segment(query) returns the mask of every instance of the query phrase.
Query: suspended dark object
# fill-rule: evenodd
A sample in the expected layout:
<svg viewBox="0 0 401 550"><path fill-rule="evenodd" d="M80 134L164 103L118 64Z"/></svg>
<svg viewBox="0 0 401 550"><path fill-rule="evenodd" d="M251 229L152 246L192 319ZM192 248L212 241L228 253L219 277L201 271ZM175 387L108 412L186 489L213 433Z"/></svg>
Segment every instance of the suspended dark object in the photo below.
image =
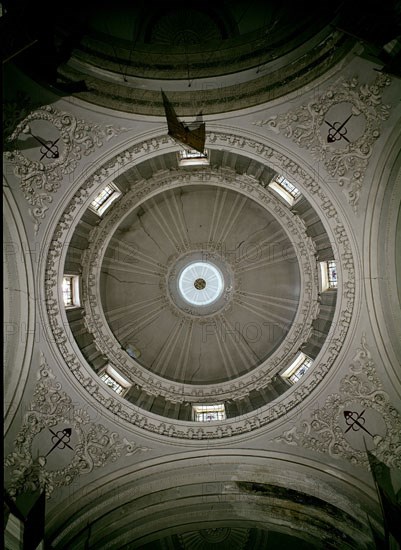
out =
<svg viewBox="0 0 401 550"><path fill-rule="evenodd" d="M189 149L194 149L204 155L205 137L205 123L201 122L197 127L191 129L190 127L179 121L174 109L163 91L162 92L163 101L168 127L168 135L185 147Z"/></svg>

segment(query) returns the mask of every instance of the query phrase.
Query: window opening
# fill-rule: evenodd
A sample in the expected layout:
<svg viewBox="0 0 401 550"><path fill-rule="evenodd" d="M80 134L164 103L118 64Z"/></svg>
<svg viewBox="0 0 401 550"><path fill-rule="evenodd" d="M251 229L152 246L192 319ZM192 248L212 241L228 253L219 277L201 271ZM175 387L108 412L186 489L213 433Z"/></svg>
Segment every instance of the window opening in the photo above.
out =
<svg viewBox="0 0 401 550"><path fill-rule="evenodd" d="M297 382L306 372L310 368L314 361L308 356L302 352L300 353L291 365L282 373L282 377L283 377L289 380L293 383Z"/></svg>
<svg viewBox="0 0 401 550"><path fill-rule="evenodd" d="M224 404L202 404L198 405L193 405L193 418L195 421L206 422L226 419L226 416Z"/></svg>
<svg viewBox="0 0 401 550"><path fill-rule="evenodd" d="M331 260L327 262L328 278L328 282L329 288L337 288L338 281L337 278L337 273L336 262L332 260Z"/></svg>
<svg viewBox="0 0 401 550"><path fill-rule="evenodd" d="M179 166L188 166L205 165L209 165L207 150L202 153L193 149L183 149L178 152L178 162Z"/></svg>
<svg viewBox="0 0 401 550"><path fill-rule="evenodd" d="M279 176L276 178L276 182L284 189L295 199L297 199L301 194L301 192L292 184L285 178L283 176Z"/></svg>
<svg viewBox="0 0 401 550"><path fill-rule="evenodd" d="M123 378L111 365L107 365L104 371L99 375L101 380L103 381L110 387L119 395L124 395L131 385L128 381Z"/></svg>
<svg viewBox="0 0 401 550"><path fill-rule="evenodd" d="M336 262L333 260L326 261L320 262L320 279L321 291L323 292L330 289L337 289L338 285L338 278Z"/></svg>
<svg viewBox="0 0 401 550"><path fill-rule="evenodd" d="M117 382L106 372L104 372L100 377L107 385L113 389L116 393L121 394L124 392L124 388Z"/></svg>
<svg viewBox="0 0 401 550"><path fill-rule="evenodd" d="M91 209L95 211L98 215L102 215L110 206L121 194L121 193L113 184L109 184L104 187L91 203Z"/></svg>
<svg viewBox="0 0 401 550"><path fill-rule="evenodd" d="M282 176L278 175L269 183L269 187L276 191L291 207L297 199L301 196L301 192L290 182Z"/></svg>
<svg viewBox="0 0 401 550"><path fill-rule="evenodd" d="M63 301L66 308L80 307L79 290L79 276L75 275L71 275L65 274L63 277L62 287Z"/></svg>
<svg viewBox="0 0 401 550"><path fill-rule="evenodd" d="M184 300L190 303L198 306L202 306L210 304L216 301L222 294L224 286L224 282L223 277L220 271L216 266L209 262L192 262L185 267L180 274L178 284L179 291Z"/></svg>
<svg viewBox="0 0 401 550"><path fill-rule="evenodd" d="M62 287L64 304L66 307L74 305L73 304L73 277L71 276L64 276L63 281Z"/></svg>

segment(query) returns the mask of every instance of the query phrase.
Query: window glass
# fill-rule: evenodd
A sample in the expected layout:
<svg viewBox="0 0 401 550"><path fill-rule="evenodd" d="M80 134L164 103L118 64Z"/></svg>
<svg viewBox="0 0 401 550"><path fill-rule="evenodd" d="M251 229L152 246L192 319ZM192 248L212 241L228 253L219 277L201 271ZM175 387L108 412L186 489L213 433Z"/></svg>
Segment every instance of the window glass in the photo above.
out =
<svg viewBox="0 0 401 550"><path fill-rule="evenodd" d="M271 188L277 193L291 206L292 206L297 199L301 196L301 192L290 182L282 176L277 175L268 185Z"/></svg>
<svg viewBox="0 0 401 550"><path fill-rule="evenodd" d="M73 276L64 276L62 286L62 288L64 304L66 307L74 305L73 300Z"/></svg>
<svg viewBox="0 0 401 550"><path fill-rule="evenodd" d="M278 176L276 179L277 183L283 187L294 199L298 198L301 194L299 190L285 178L282 176Z"/></svg>
<svg viewBox="0 0 401 550"><path fill-rule="evenodd" d="M107 385L113 389L116 393L121 394L124 392L124 388L105 371L100 377Z"/></svg>
<svg viewBox="0 0 401 550"><path fill-rule="evenodd" d="M283 378L285 378L289 380L293 383L297 382L306 372L310 367L313 363L312 359L302 352L300 352L292 363L282 374Z"/></svg>
<svg viewBox="0 0 401 550"><path fill-rule="evenodd" d="M201 405L193 405L194 420L197 421L205 422L217 420L222 420L226 418L226 416L224 404L205 404Z"/></svg>
<svg viewBox="0 0 401 550"><path fill-rule="evenodd" d="M304 360L302 363L289 378L292 382L295 382L299 380L306 372L312 364L313 362L311 358L307 357L306 356Z"/></svg>
<svg viewBox="0 0 401 550"><path fill-rule="evenodd" d="M121 395L125 394L127 390L131 387L131 383L127 380L115 369L109 364L108 364L104 370L104 371L99 374L100 379L102 380L118 394Z"/></svg>
<svg viewBox="0 0 401 550"><path fill-rule="evenodd" d="M91 203L91 207L97 214L102 215L110 206L121 194L121 193L113 184L109 184L104 187Z"/></svg>
<svg viewBox="0 0 401 550"><path fill-rule="evenodd" d="M209 165L209 162L206 150L203 154L198 151L192 149L190 150L184 149L186 150L180 150L178 154L178 160L179 166Z"/></svg>
<svg viewBox="0 0 401 550"><path fill-rule="evenodd" d="M331 261L333 260L327 262L328 276L328 282L329 288L337 288L337 282L338 284L337 277L337 270L335 261Z"/></svg>
<svg viewBox="0 0 401 550"><path fill-rule="evenodd" d="M107 200L114 192L114 190L110 185L106 186L92 202L91 204L95 210L98 210Z"/></svg>

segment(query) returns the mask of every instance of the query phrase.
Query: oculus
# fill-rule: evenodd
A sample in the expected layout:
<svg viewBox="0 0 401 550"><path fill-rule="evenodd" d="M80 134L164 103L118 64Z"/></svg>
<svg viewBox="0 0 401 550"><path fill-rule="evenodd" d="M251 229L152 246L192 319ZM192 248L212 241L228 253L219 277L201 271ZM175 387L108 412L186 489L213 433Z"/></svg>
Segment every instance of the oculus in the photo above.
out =
<svg viewBox="0 0 401 550"><path fill-rule="evenodd" d="M218 268L209 262L199 261L191 263L184 268L178 278L178 286L180 294L184 300L191 304L199 306L211 304L219 298L224 288L224 282L222 274Z"/></svg>

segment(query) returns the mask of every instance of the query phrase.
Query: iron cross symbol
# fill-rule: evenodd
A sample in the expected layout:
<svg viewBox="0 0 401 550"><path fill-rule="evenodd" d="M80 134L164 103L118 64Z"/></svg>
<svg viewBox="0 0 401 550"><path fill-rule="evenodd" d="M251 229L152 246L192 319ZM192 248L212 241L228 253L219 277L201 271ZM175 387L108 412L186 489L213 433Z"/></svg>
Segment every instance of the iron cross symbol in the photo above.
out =
<svg viewBox="0 0 401 550"><path fill-rule="evenodd" d="M343 123L335 122L332 124L325 120L325 122L330 128L328 132L327 141L329 143L333 143L338 140L343 139L350 143L349 139L346 137L347 131L346 124L350 119L354 115L351 113L347 119Z"/></svg>
<svg viewBox="0 0 401 550"><path fill-rule="evenodd" d="M72 429L68 428L55 433L54 431L49 428L49 430L53 435L51 439L52 443L54 443L53 447L49 451L46 456L47 456L56 448L65 449L63 448L67 447L72 450L74 449L68 444L70 442Z"/></svg>
<svg viewBox="0 0 401 550"><path fill-rule="evenodd" d="M362 429L372 437L374 436L364 427L365 422L365 418L363 418L363 414L365 413L365 409L359 414L355 411L344 411L344 415L346 423L349 426L345 432L346 433L351 429L354 431L358 431Z"/></svg>
<svg viewBox="0 0 401 550"><path fill-rule="evenodd" d="M40 138L36 136L29 130L29 134L41 144L40 152L42 153L41 160L45 157L49 159L55 159L59 158L59 150L57 144L60 138L54 141L50 141L44 142Z"/></svg>

